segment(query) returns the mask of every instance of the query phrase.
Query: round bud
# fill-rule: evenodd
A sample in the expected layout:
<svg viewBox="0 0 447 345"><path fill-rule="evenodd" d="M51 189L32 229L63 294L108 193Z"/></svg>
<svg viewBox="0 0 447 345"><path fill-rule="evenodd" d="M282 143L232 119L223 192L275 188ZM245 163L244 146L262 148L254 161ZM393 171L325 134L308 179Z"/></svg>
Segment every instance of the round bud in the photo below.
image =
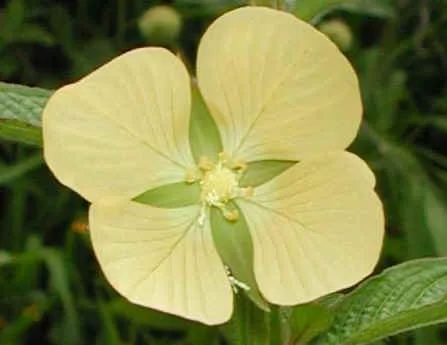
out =
<svg viewBox="0 0 447 345"><path fill-rule="evenodd" d="M352 32L350 28L344 21L335 19L326 21L319 25L318 29L325 34L343 51L347 51L351 48L353 41L353 37Z"/></svg>
<svg viewBox="0 0 447 345"><path fill-rule="evenodd" d="M155 6L146 11L139 19L138 24L140 32L148 44L153 45L167 46L167 47L175 45L181 30L182 20L178 12L170 6L162 5Z"/></svg>

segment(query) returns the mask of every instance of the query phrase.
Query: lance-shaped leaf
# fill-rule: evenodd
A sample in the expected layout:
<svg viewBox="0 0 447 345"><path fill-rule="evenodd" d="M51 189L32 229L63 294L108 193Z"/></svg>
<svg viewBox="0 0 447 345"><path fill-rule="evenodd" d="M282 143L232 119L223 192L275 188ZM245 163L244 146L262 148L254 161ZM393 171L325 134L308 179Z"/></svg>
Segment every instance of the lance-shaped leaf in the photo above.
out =
<svg viewBox="0 0 447 345"><path fill-rule="evenodd" d="M410 261L386 270L381 274L368 280L335 307L335 319L329 330L316 344L321 345L354 345L366 344L402 332L447 321L447 258L440 258L436 259L426 259Z"/></svg>

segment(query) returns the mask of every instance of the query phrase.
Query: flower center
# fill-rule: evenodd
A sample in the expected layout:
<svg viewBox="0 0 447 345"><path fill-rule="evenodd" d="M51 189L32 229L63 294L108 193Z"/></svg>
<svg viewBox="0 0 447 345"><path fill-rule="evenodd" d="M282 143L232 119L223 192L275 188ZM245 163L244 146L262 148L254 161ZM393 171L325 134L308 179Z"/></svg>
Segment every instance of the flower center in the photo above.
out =
<svg viewBox="0 0 447 345"><path fill-rule="evenodd" d="M213 206L218 206L226 203L236 196L239 188L238 179L238 175L234 172L226 167L219 164L211 170L205 173L205 175L201 182L202 188L202 200Z"/></svg>
<svg viewBox="0 0 447 345"><path fill-rule="evenodd" d="M189 175L189 181L199 181L201 188L201 194L200 198L202 205L202 211L198 222L203 223L206 216L207 208L212 207L219 208L226 219L230 221L236 221L239 217L239 212L230 201L235 198L240 197L249 197L252 193L252 187L242 188L239 185L239 181L246 166L243 162L230 159L226 154L220 153L218 157L218 161L215 165L208 157L201 157L199 164L199 173Z"/></svg>

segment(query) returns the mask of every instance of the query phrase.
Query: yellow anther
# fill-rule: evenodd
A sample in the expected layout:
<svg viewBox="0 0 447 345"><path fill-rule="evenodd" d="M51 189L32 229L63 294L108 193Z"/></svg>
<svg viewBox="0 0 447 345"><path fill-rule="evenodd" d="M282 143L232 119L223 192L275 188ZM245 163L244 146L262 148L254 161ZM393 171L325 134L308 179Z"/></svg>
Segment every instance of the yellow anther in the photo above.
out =
<svg viewBox="0 0 447 345"><path fill-rule="evenodd" d="M243 194L242 196L246 198L251 198L253 196L254 190L252 186L248 186L248 187L242 189L242 194Z"/></svg>
<svg viewBox="0 0 447 345"><path fill-rule="evenodd" d="M233 222L238 220L239 218L239 214L238 210L234 209L232 210L224 209L223 212L223 214L225 218L226 219Z"/></svg>
<svg viewBox="0 0 447 345"><path fill-rule="evenodd" d="M233 169L237 170L241 172L246 170L247 168L247 163L242 159L237 159L233 161L232 168Z"/></svg>
<svg viewBox="0 0 447 345"><path fill-rule="evenodd" d="M198 165L201 170L206 171L212 170L214 168L214 164L208 157L204 156L202 157L200 157L199 163Z"/></svg>
<svg viewBox="0 0 447 345"><path fill-rule="evenodd" d="M193 183L199 180L200 178L199 174L197 172L193 171L188 171L186 172L185 181L188 183Z"/></svg>
<svg viewBox="0 0 447 345"><path fill-rule="evenodd" d="M224 165L228 164L230 162L231 158L229 154L225 152L220 152L218 155L218 161Z"/></svg>
<svg viewBox="0 0 447 345"><path fill-rule="evenodd" d="M233 207L228 203L235 198L247 198L253 196L253 189L251 186L243 188L239 186L239 181L241 177L242 173L241 169L245 169L247 165L242 159L235 162L232 161L231 156L224 152L220 152L218 156L217 164L213 164L208 157L202 157L199 162L199 167L201 171L199 182L201 189L200 200L202 204L202 210L198 221L200 225L204 225L208 208L215 207L219 209L226 220L233 222L239 220L239 211Z"/></svg>

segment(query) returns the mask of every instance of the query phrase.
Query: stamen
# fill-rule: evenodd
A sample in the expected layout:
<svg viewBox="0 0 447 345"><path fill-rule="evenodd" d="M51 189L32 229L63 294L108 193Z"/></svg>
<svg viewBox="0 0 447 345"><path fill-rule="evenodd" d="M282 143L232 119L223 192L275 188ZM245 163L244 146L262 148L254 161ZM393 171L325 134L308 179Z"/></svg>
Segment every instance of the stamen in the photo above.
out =
<svg viewBox="0 0 447 345"><path fill-rule="evenodd" d="M197 172L190 170L189 169L186 173L185 179L186 183L188 183L190 184L195 182L199 180L200 178L199 174Z"/></svg>
<svg viewBox="0 0 447 345"><path fill-rule="evenodd" d="M215 207L219 209L224 217L227 221L234 222L240 218L239 211L229 203L232 199L240 197L244 198L253 196L253 187L240 188L239 184L239 180L246 165L243 160L238 160L234 163L230 155L224 152L218 154L218 160L215 165L208 157L201 157L199 161L200 177L199 181L201 188L200 200L202 204L202 209L199 218L199 224L203 227L209 207Z"/></svg>
<svg viewBox="0 0 447 345"><path fill-rule="evenodd" d="M231 159L230 155L228 153L224 152L220 152L218 155L218 159L219 163L220 163L225 166Z"/></svg>
<svg viewBox="0 0 447 345"><path fill-rule="evenodd" d="M252 186L249 186L245 188L241 188L242 193L242 197L247 198L251 198L253 196L254 192L254 190Z"/></svg>
<svg viewBox="0 0 447 345"><path fill-rule="evenodd" d="M232 169L238 170L238 172L244 172L247 168L247 163L242 159L238 159L234 160L232 165Z"/></svg>
<svg viewBox="0 0 447 345"><path fill-rule="evenodd" d="M204 156L200 158L199 163L198 165L201 170L205 171L209 171L213 169L214 168L214 164L208 157Z"/></svg>
<svg viewBox="0 0 447 345"><path fill-rule="evenodd" d="M225 218L226 219L232 222L234 222L238 220L239 218L239 214L238 210L235 209L231 210L227 208L229 207L223 207L222 209L221 207L224 216Z"/></svg>

